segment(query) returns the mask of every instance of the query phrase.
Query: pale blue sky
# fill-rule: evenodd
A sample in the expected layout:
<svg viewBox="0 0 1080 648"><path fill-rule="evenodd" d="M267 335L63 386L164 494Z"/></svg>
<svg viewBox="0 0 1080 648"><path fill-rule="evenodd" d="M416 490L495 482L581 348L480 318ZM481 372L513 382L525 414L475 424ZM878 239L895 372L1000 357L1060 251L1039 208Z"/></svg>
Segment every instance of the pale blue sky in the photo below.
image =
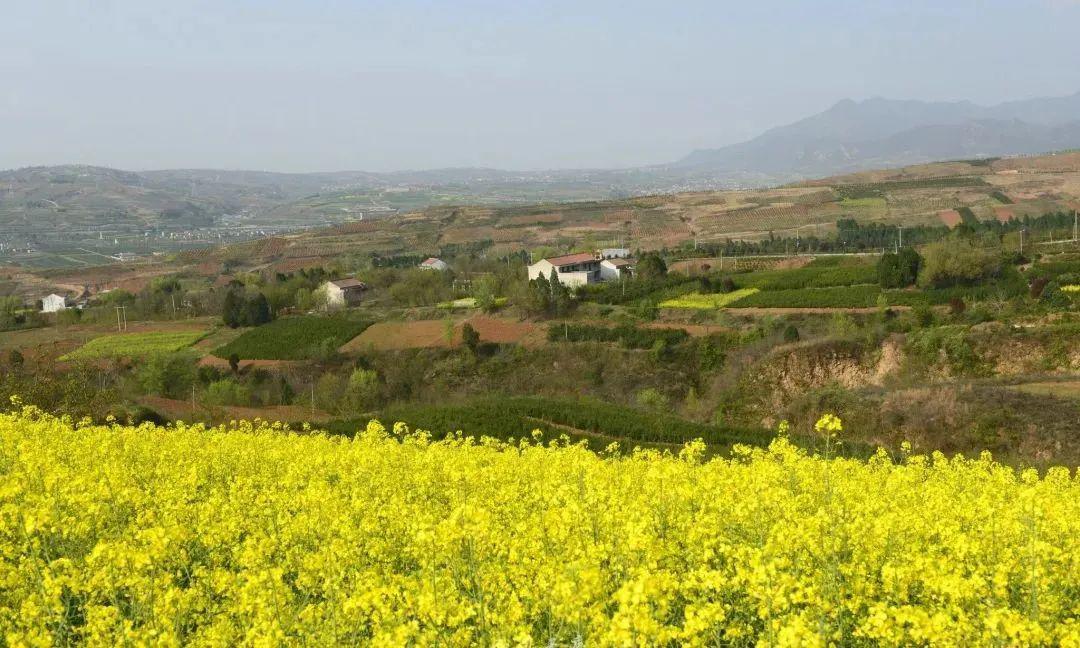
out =
<svg viewBox="0 0 1080 648"><path fill-rule="evenodd" d="M1073 93L1080 90L1080 3L1074 0L792 1L787 0L654 2L619 1L495 2L199 0L161 2L154 0L0 0L0 168L73 162L141 169L175 167L246 168L289 171L484 166L519 169L626 166L671 161L694 149L746 140L764 129L817 112L843 98L888 97L986 102Z"/></svg>

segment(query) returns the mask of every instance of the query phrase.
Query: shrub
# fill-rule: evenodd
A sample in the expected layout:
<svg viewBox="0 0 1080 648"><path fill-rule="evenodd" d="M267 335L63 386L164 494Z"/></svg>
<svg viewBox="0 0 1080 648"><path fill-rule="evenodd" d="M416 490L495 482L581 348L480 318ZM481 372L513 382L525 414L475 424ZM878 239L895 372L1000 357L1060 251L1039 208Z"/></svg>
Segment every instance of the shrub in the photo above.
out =
<svg viewBox="0 0 1080 648"><path fill-rule="evenodd" d="M609 342L616 342L627 348L638 349L651 349L658 341L668 346L674 346L688 339L689 335L685 329L675 328L659 328L637 327L630 325L622 325L614 327L608 327L585 324L560 323L549 326L547 338L551 341L559 341L582 342L586 341Z"/></svg>
<svg viewBox="0 0 1080 648"><path fill-rule="evenodd" d="M926 246L923 267L919 275L919 286L937 288L959 285L969 285L1000 274L1002 269L1001 257L995 250L976 247L969 240L950 238Z"/></svg>
<svg viewBox="0 0 1080 648"><path fill-rule="evenodd" d="M181 352L177 353L163 353L152 355L143 362L136 372L136 377L143 390L147 393L177 399L182 399L187 397L196 377L197 356L190 352Z"/></svg>
<svg viewBox="0 0 1080 648"><path fill-rule="evenodd" d="M800 337L799 331L795 325L790 324L785 327L783 334L783 340L787 343L791 343L799 341Z"/></svg>
<svg viewBox="0 0 1080 648"><path fill-rule="evenodd" d="M472 325L466 322L462 327L461 333L462 337L462 342L471 352L476 353L480 343L480 335Z"/></svg>

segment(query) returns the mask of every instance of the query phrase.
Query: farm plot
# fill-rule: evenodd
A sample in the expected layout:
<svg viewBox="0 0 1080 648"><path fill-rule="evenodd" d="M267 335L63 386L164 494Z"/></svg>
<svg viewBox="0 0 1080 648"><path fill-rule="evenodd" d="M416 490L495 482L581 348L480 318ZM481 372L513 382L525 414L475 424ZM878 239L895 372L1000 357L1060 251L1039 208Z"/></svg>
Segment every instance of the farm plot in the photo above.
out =
<svg viewBox="0 0 1080 648"><path fill-rule="evenodd" d="M144 357L155 354L175 352L192 345L205 335L205 331L195 330L182 331L152 332L108 335L92 339L80 348L61 357L63 361L101 359L105 358Z"/></svg>
<svg viewBox="0 0 1080 648"><path fill-rule="evenodd" d="M711 310L726 307L740 300L754 295L760 291L756 288L745 288L726 293L706 294L692 293L659 303L660 308L696 309L703 310Z"/></svg>
<svg viewBox="0 0 1080 648"><path fill-rule="evenodd" d="M875 306L877 299L882 290L876 285L854 285L848 286L757 291L728 304L732 308L813 308L817 307L836 308L866 308Z"/></svg>
<svg viewBox="0 0 1080 648"><path fill-rule="evenodd" d="M344 352L357 352L370 349L378 351L439 347L446 347L460 343L462 325L467 322L478 332L481 341L504 344L521 343L531 343L542 339L533 323L483 316L477 316L467 320L457 321L449 319L390 322L380 322L373 325L340 349Z"/></svg>
<svg viewBox="0 0 1080 648"><path fill-rule="evenodd" d="M337 317L302 316L281 319L247 331L234 340L216 349L213 354L224 359L235 353L241 359L288 360L298 360L311 358L325 352L331 352L369 328L369 323Z"/></svg>

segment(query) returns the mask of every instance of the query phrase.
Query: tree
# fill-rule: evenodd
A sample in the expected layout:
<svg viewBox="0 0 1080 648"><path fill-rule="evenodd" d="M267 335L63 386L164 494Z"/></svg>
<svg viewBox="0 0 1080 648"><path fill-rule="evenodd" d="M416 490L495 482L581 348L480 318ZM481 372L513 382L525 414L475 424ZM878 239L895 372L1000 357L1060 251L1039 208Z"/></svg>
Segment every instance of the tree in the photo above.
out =
<svg viewBox="0 0 1080 648"><path fill-rule="evenodd" d="M791 343L799 341L800 337L799 331L795 325L789 324L784 330L783 334L783 338L786 343Z"/></svg>
<svg viewBox="0 0 1080 648"><path fill-rule="evenodd" d="M904 274L901 268L900 260L898 255L893 253L886 253L880 259L877 265L877 274L879 285L883 288L900 288L905 286L904 281Z"/></svg>
<svg viewBox="0 0 1080 648"><path fill-rule="evenodd" d="M902 278L903 286L910 286L915 284L923 263L923 258L914 248L908 247L900 248L898 255L898 263Z"/></svg>
<svg viewBox="0 0 1080 648"><path fill-rule="evenodd" d="M480 343L480 335L472 325L466 322L462 327L462 343L474 354L476 354Z"/></svg>
<svg viewBox="0 0 1080 648"><path fill-rule="evenodd" d="M228 361L230 368L234 374L239 373L239 363L240 359L238 354L234 352L229 356Z"/></svg>
<svg viewBox="0 0 1080 648"><path fill-rule="evenodd" d="M495 281L490 277L484 277L473 283L473 296L476 301L476 306L485 312L491 312L495 310L497 306L497 295Z"/></svg>
<svg viewBox="0 0 1080 648"><path fill-rule="evenodd" d="M186 398L197 376L196 365L196 357L191 351L167 354L156 354L147 359L140 367L137 373L138 381L146 393L177 399Z"/></svg>
<svg viewBox="0 0 1080 648"><path fill-rule="evenodd" d="M533 314L546 314L550 307L551 303L551 287L546 277L542 273L535 279L530 281L528 287L524 307L527 311Z"/></svg>
<svg viewBox="0 0 1080 648"><path fill-rule="evenodd" d="M636 265L635 270L635 274L640 278L646 280L651 280L661 278L667 275L668 270L665 261L656 253L648 253L641 258Z"/></svg>
<svg viewBox="0 0 1080 648"><path fill-rule="evenodd" d="M924 261L920 270L918 282L920 286L937 288L971 284L1000 273L1002 265L1000 255L994 250L977 247L967 240L955 238L950 238L926 246Z"/></svg>
<svg viewBox="0 0 1080 648"><path fill-rule="evenodd" d="M374 370L361 368L355 368L349 377L346 390L346 400L352 412L363 412L369 410L377 404L379 389L378 373Z"/></svg>
<svg viewBox="0 0 1080 648"><path fill-rule="evenodd" d="M248 300L245 306L246 315L245 319L245 323L250 326L257 326L271 322L273 317L267 298L263 293L259 292L252 298Z"/></svg>
<svg viewBox="0 0 1080 648"><path fill-rule="evenodd" d="M223 323L231 328L236 328L242 325L243 317L243 297L235 290L230 289L226 294L223 303L222 312Z"/></svg>
<svg viewBox="0 0 1080 648"><path fill-rule="evenodd" d="M571 310L572 300L569 290L558 278L556 269L554 267L551 272L549 283L551 294L549 310L549 314L557 316L565 314Z"/></svg>
<svg viewBox="0 0 1080 648"><path fill-rule="evenodd" d="M23 354L17 349L11 349L8 353L8 364L13 368L17 370L23 366L25 360Z"/></svg>

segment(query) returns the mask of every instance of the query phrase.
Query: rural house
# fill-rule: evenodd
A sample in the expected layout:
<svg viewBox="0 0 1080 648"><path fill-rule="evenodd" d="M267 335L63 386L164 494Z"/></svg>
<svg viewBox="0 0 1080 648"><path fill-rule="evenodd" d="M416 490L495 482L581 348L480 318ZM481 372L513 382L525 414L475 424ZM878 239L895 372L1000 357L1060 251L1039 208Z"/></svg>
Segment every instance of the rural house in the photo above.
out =
<svg viewBox="0 0 1080 648"><path fill-rule="evenodd" d="M560 281L563 285L575 287L597 282L601 280L600 273L600 261L593 253L577 253L556 257L543 259L527 267L530 281L542 275L546 278L550 278L551 270L555 270Z"/></svg>
<svg viewBox="0 0 1080 648"><path fill-rule="evenodd" d="M441 271L445 271L449 269L448 264L437 258L431 257L419 264L420 269L425 269Z"/></svg>
<svg viewBox="0 0 1080 648"><path fill-rule="evenodd" d="M341 307L354 305L360 302L362 294L367 288L366 284L353 278L329 281L322 287L326 293L328 307Z"/></svg>
<svg viewBox="0 0 1080 648"><path fill-rule="evenodd" d="M611 281L629 277L632 275L633 267L635 262L631 259L623 257L615 257L611 258L606 258L600 262L600 277L602 281Z"/></svg>
<svg viewBox="0 0 1080 648"><path fill-rule="evenodd" d="M626 248L606 248L598 251L598 257L601 259L625 259L630 258L631 254L630 250Z"/></svg>
<svg viewBox="0 0 1080 648"><path fill-rule="evenodd" d="M54 293L47 296L42 299L42 312L51 313L61 311L67 308L65 297Z"/></svg>

